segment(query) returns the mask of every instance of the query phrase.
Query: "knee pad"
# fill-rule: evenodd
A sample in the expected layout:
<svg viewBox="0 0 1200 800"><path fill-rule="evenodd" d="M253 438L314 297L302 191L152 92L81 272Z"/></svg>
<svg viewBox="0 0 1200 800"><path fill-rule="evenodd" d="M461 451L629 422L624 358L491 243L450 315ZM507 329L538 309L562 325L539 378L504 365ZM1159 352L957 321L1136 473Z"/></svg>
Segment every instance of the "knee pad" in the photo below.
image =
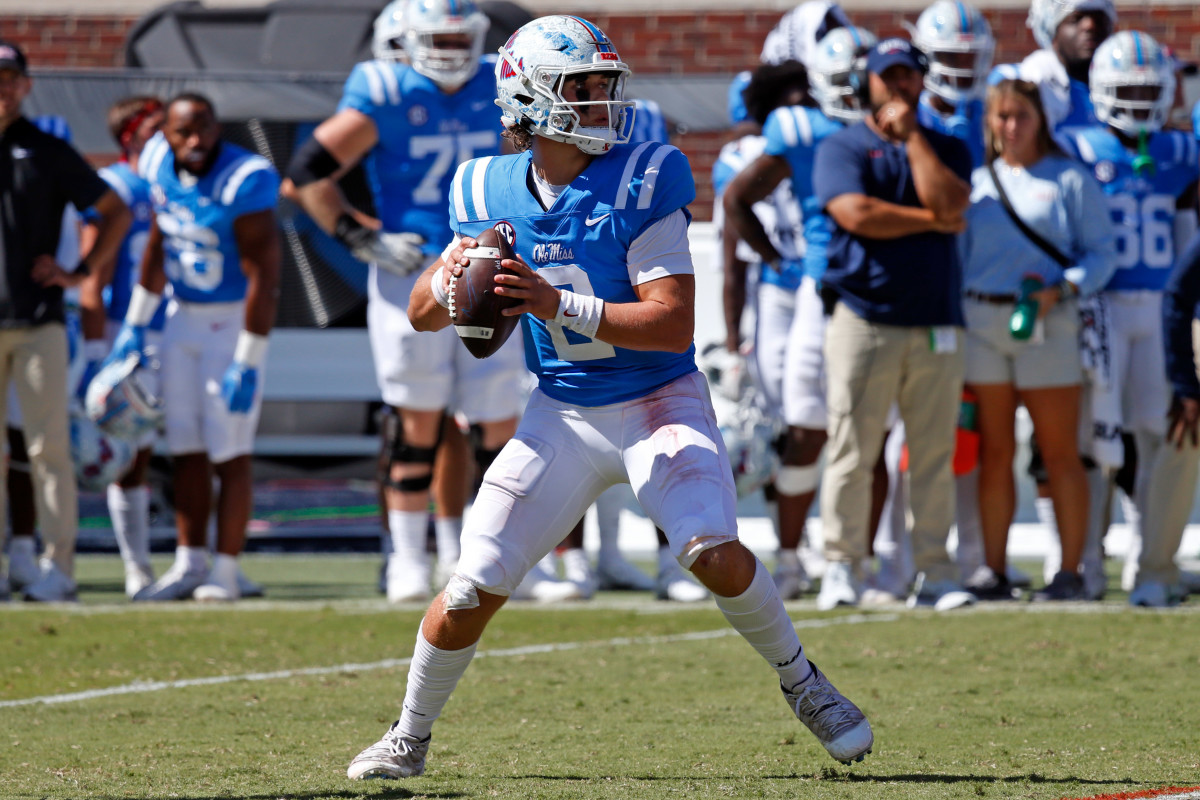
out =
<svg viewBox="0 0 1200 800"><path fill-rule="evenodd" d="M502 448L490 449L479 446L474 447L474 457L480 469L480 474L485 473L501 452Z"/></svg>
<svg viewBox="0 0 1200 800"><path fill-rule="evenodd" d="M29 461L15 458L10 456L8 464L9 470L13 472L22 473L27 475L31 473L31 466Z"/></svg>
<svg viewBox="0 0 1200 800"><path fill-rule="evenodd" d="M788 496L794 496L817 490L821 471L816 463L804 466L784 465L778 470L774 482L776 488L781 495Z"/></svg>
<svg viewBox="0 0 1200 800"><path fill-rule="evenodd" d="M394 421L390 428L385 426L385 449L388 455L388 459L381 482L388 488L403 492L415 492L427 490L433 482L433 467L438 446L441 439L441 424L438 425L438 438L432 447L418 447L404 443L401 421L398 414L392 414L390 418ZM429 473L421 476L409 477L396 480L391 477L391 468L397 464L426 464L430 469Z"/></svg>
<svg viewBox="0 0 1200 800"><path fill-rule="evenodd" d="M1123 432L1121 438L1124 449L1124 459L1122 467L1116 472L1115 483L1125 494L1133 498L1135 493L1138 463L1138 453L1135 439L1132 434Z"/></svg>

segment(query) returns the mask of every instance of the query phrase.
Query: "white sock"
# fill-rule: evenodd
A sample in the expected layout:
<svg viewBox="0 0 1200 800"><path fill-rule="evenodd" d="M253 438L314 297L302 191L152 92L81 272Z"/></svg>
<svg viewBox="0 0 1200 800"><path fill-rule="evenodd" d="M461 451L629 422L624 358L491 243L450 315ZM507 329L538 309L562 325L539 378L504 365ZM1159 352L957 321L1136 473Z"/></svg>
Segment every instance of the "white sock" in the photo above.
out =
<svg viewBox="0 0 1200 800"><path fill-rule="evenodd" d="M17 556L24 555L27 559L35 561L37 560L35 537L31 535L22 535L18 536L14 535L11 539L9 549L10 558Z"/></svg>
<svg viewBox="0 0 1200 800"><path fill-rule="evenodd" d="M236 557L220 553L215 553L207 581L233 591L237 586L238 564Z"/></svg>
<svg viewBox="0 0 1200 800"><path fill-rule="evenodd" d="M412 512L389 510L388 517L392 550L395 555L415 562L424 562L428 560L425 548L428 528L429 515L426 511Z"/></svg>
<svg viewBox="0 0 1200 800"><path fill-rule="evenodd" d="M175 565L181 567L187 571L203 571L207 569L207 556L208 552L207 548L201 547L192 547L179 545L176 549Z"/></svg>
<svg viewBox="0 0 1200 800"><path fill-rule="evenodd" d="M620 558L619 541L619 521L622 502L620 493L612 488L600 494L595 503L596 516L599 536L599 545L598 560L602 565L610 557Z"/></svg>
<svg viewBox="0 0 1200 800"><path fill-rule="evenodd" d="M763 564L756 559L756 571L750 586L741 595L732 598L715 596L716 604L733 627L779 674L781 684L790 689L807 679L812 673L792 621L788 616L771 576Z"/></svg>
<svg viewBox="0 0 1200 800"><path fill-rule="evenodd" d="M408 676L407 687L401 715L396 730L399 734L416 739L423 739L429 736L434 722L438 718L455 687L475 654L476 644L460 650L442 650L429 643L419 630Z"/></svg>
<svg viewBox="0 0 1200 800"><path fill-rule="evenodd" d="M659 546L657 553L658 569L661 572L674 569L680 566L677 560L668 546Z"/></svg>
<svg viewBox="0 0 1200 800"><path fill-rule="evenodd" d="M127 563L149 568L149 518L150 496L149 488L144 485L126 489L116 484L110 484L107 488L107 503L115 536L122 559Z"/></svg>
<svg viewBox="0 0 1200 800"><path fill-rule="evenodd" d="M767 500L765 503L767 513L767 517L771 520L772 527L778 540L780 531L779 502L772 500Z"/></svg>
<svg viewBox="0 0 1200 800"><path fill-rule="evenodd" d="M460 541L462 529L462 517L439 517L434 519L436 546L439 563L446 564L456 564L460 555Z"/></svg>

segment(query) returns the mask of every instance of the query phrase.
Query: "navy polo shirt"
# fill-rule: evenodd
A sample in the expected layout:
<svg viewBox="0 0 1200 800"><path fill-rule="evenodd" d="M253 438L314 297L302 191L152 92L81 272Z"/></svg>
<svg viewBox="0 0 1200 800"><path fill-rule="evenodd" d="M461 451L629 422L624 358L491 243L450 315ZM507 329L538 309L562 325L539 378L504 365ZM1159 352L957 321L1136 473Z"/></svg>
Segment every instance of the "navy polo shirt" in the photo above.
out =
<svg viewBox="0 0 1200 800"><path fill-rule="evenodd" d="M889 239L876 239L854 236L835 224L828 252L828 268L821 283L859 316L871 322L899 326L964 325L961 301L961 268L954 235L930 232ZM817 146L813 178L814 191L822 208L842 194L860 194L895 204L921 208L904 145L886 141L861 121L826 138ZM962 140L922 127L921 131L943 163L969 183L972 166L969 150Z"/></svg>

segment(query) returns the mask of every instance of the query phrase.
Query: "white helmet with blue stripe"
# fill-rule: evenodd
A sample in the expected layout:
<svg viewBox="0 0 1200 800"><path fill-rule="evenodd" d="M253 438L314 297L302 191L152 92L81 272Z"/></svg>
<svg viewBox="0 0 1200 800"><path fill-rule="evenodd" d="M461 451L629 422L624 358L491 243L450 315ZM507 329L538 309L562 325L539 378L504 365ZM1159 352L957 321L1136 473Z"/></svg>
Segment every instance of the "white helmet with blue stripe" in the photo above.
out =
<svg viewBox="0 0 1200 800"><path fill-rule="evenodd" d="M1122 31L1109 37L1095 51L1089 73L1090 95L1099 121L1132 136L1161 130L1168 119L1173 101L1176 81L1172 64L1161 46L1148 34L1138 31Z"/></svg>
<svg viewBox="0 0 1200 800"><path fill-rule="evenodd" d="M604 32L590 22L576 16L548 16L534 20L517 30L501 49L496 68L498 104L503 110L502 120L505 126L516 126L554 141L573 143L583 152L595 155L605 153L615 145L629 142L635 113L633 102L624 100L624 86L631 71ZM600 72L612 75L608 101L570 102L562 95L567 76ZM581 105L603 105L608 111L608 125L583 127L577 108Z"/></svg>
<svg viewBox="0 0 1200 800"><path fill-rule="evenodd" d="M864 118L867 112L867 83L866 53L878 42L873 34L862 28L851 26L834 29L824 36L818 44L809 71L811 94L827 117L845 122L856 122Z"/></svg>
<svg viewBox="0 0 1200 800"><path fill-rule="evenodd" d="M431 80L443 89L457 88L471 79L477 71L485 37L491 23L472 0L395 0L387 6L376 20L374 29L373 54L377 59L394 61L407 59L415 71ZM448 47L440 38L446 36L466 36L467 47Z"/></svg>
<svg viewBox="0 0 1200 800"><path fill-rule="evenodd" d="M136 443L147 433L156 429L163 416L163 409L157 372L144 363L141 353L132 353L124 360L110 362L102 367L87 387L85 401L86 415L107 434L118 439Z"/></svg>
<svg viewBox="0 0 1200 800"><path fill-rule="evenodd" d="M76 401L70 404L69 425L69 439L72 458L79 487L89 491L102 491L110 484L118 480L127 472L135 457L136 445L105 433L87 416Z"/></svg>
<svg viewBox="0 0 1200 800"><path fill-rule="evenodd" d="M987 76L992 64L995 42L989 23L976 7L957 0L938 0L922 12L913 31L913 43L928 55L929 67L923 82L928 90L950 103L955 104L978 97L984 91Z"/></svg>
<svg viewBox="0 0 1200 800"><path fill-rule="evenodd" d="M1051 48L1058 26L1075 12L1098 11L1103 12L1115 27L1117 16L1113 0L1032 0L1026 24L1031 30L1035 40L1041 48Z"/></svg>

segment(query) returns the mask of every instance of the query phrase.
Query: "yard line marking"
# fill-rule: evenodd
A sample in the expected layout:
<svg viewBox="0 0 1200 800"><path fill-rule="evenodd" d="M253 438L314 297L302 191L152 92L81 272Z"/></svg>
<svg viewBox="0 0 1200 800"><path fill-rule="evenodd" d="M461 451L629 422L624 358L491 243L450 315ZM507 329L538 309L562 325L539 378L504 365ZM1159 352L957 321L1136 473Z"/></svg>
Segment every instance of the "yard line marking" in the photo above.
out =
<svg viewBox="0 0 1200 800"><path fill-rule="evenodd" d="M0 708L10 708L41 704L50 705L128 694L137 694L192 687L218 685L239 682L267 681L298 677L384 670L410 665L411 657L366 663L356 663L187 679L172 681L141 681L123 685L79 692L0 701ZM618 637L602 641L552 643L477 652L474 658L504 658L603 647L638 646L709 640L738 634L731 628L716 630L648 637ZM857 615L833 618L805 620L795 623L796 629L810 629L876 622L892 622L901 618L899 614Z"/></svg>

